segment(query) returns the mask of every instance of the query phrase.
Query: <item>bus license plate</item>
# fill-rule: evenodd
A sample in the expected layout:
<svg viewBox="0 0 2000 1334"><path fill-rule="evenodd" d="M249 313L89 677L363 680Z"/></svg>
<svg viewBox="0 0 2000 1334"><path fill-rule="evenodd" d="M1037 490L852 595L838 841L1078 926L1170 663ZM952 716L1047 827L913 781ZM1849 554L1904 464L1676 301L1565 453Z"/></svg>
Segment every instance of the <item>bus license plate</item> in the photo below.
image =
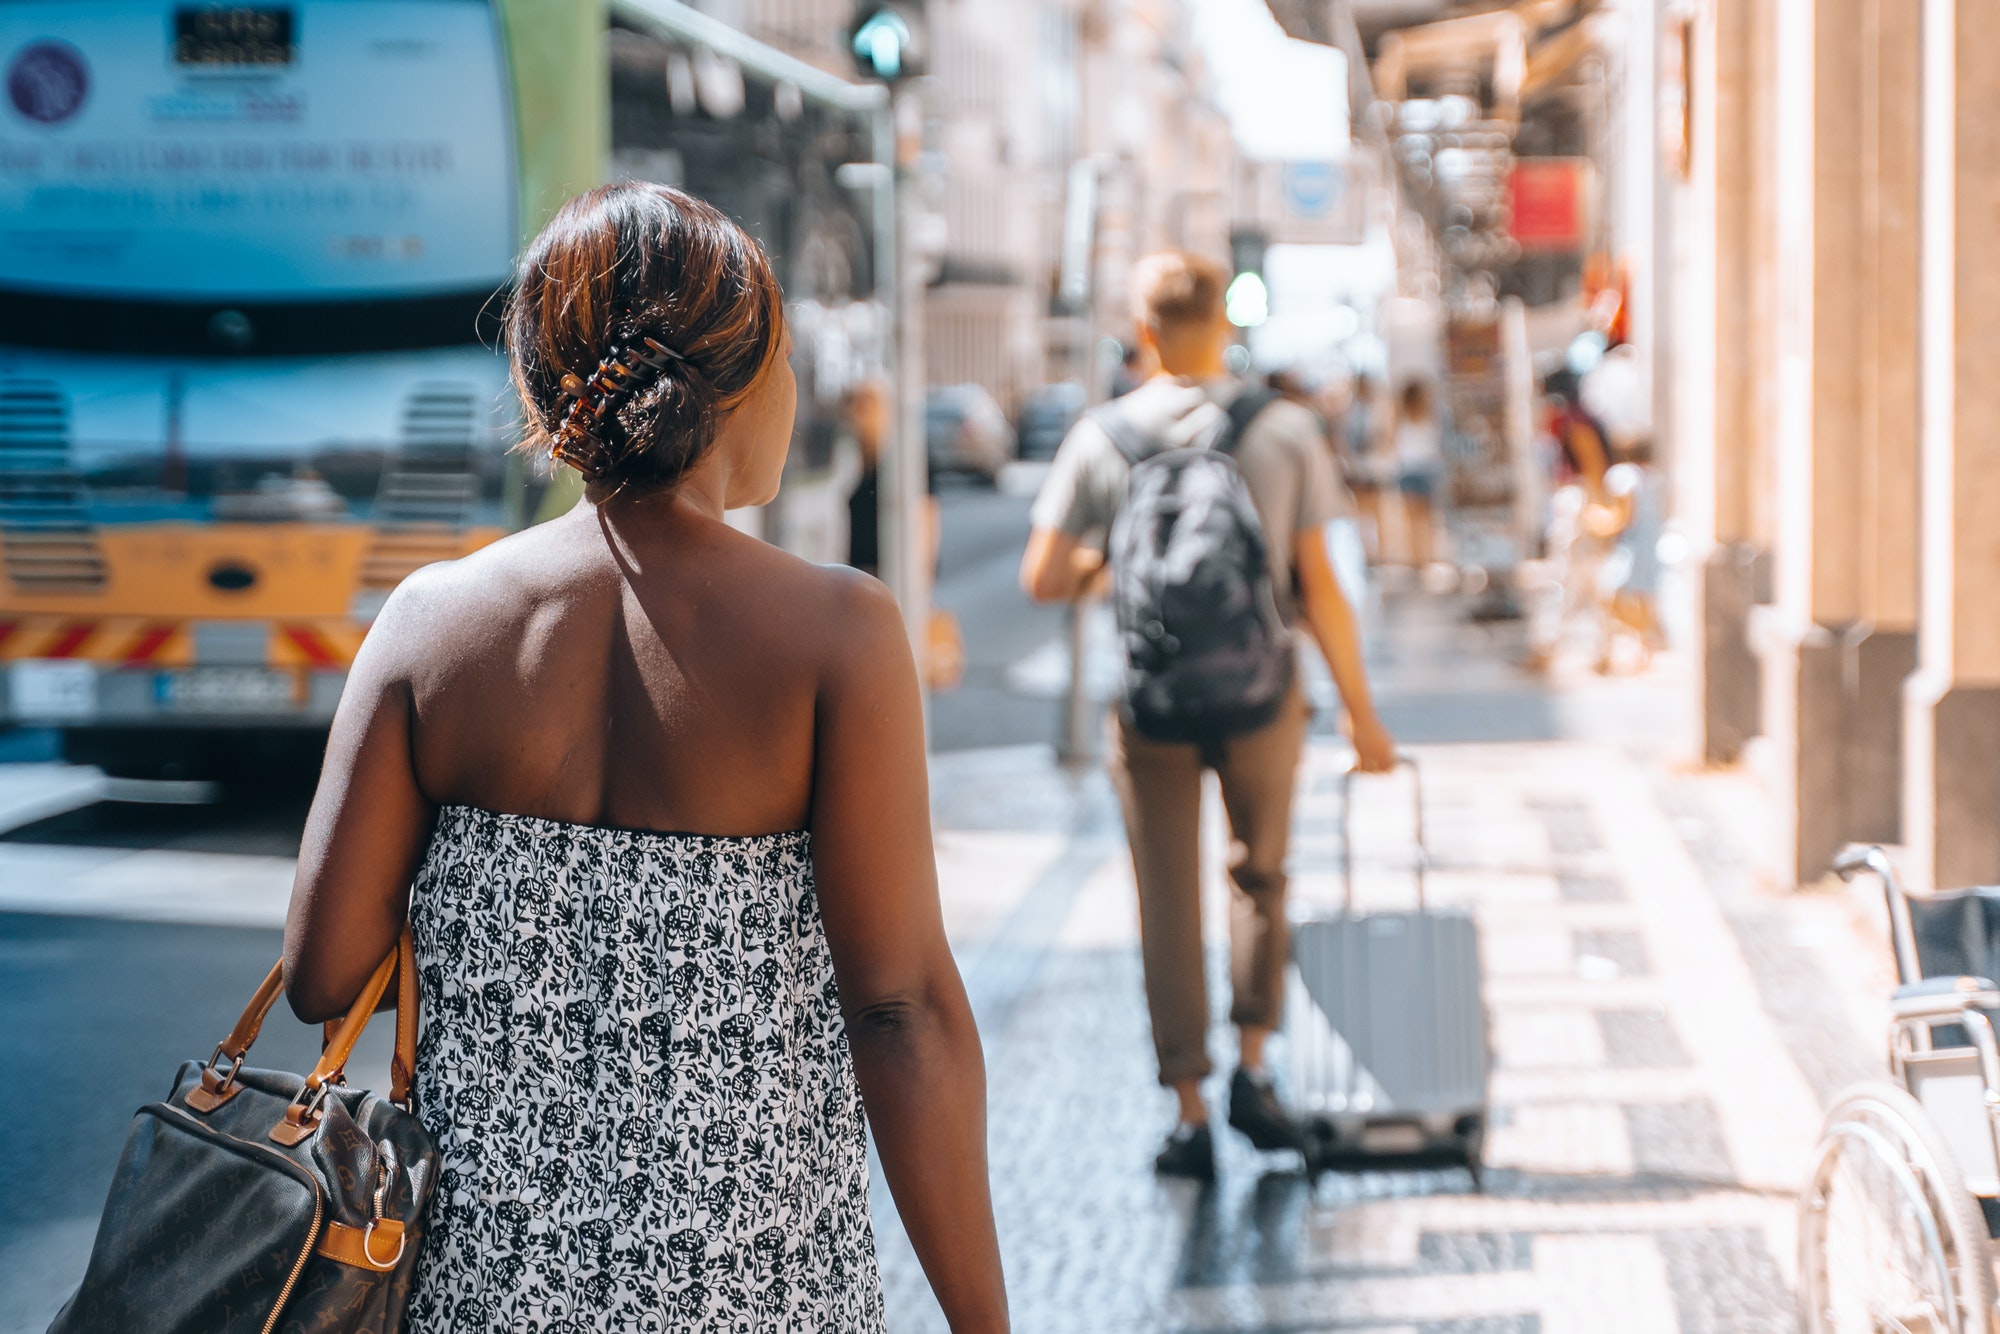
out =
<svg viewBox="0 0 2000 1334"><path fill-rule="evenodd" d="M251 667L217 667L162 674L157 678L158 702L170 711L204 713L245 712L288 712L295 704L294 683L290 673Z"/></svg>
<svg viewBox="0 0 2000 1334"><path fill-rule="evenodd" d="M12 664L9 679L12 712L15 718L48 721L87 721L96 714L96 669L90 662L71 660L22 660Z"/></svg>

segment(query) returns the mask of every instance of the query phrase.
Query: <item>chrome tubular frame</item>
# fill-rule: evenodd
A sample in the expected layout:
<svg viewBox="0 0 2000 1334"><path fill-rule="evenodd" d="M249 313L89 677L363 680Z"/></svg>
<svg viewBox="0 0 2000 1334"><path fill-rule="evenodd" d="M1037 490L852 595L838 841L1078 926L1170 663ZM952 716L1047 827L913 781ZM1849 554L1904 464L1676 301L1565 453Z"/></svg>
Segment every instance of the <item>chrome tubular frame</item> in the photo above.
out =
<svg viewBox="0 0 2000 1334"><path fill-rule="evenodd" d="M1957 1024L1970 1036L1979 1066L1987 1124L1996 1162L2000 1164L2000 1040L1986 1011L2000 1010L2000 992L1981 988L1975 978L1957 978L1949 991L1893 999L1890 1038L1890 1063L1893 1076L1907 1088L1911 1086L1907 1065L1937 1053L1933 1032L1938 1024ZM1853 845L1835 859L1834 870L1845 882L1866 871L1882 882L1900 982L1906 985L1925 980L1918 959L1908 897L1887 854L1878 846Z"/></svg>
<svg viewBox="0 0 2000 1334"><path fill-rule="evenodd" d="M1907 984L1921 980L1922 975L1916 952L1907 896L1887 855L1879 846L1854 846L1843 851L1835 861L1834 870L1844 881L1850 881L1863 870L1875 874L1883 884L1900 982Z"/></svg>
<svg viewBox="0 0 2000 1334"><path fill-rule="evenodd" d="M2000 1009L2000 992L1966 989L1940 995L1903 998L1892 1002L1893 1016L1890 1029L1890 1065L1893 1076L1908 1089L1911 1085L1907 1065L1935 1055L1934 1028L1941 1024L1957 1024L1967 1032L1978 1059L1988 1133L1992 1140L1995 1160L2000 1163L2000 1036L1985 1010ZM1960 979L1969 985L1974 979Z"/></svg>

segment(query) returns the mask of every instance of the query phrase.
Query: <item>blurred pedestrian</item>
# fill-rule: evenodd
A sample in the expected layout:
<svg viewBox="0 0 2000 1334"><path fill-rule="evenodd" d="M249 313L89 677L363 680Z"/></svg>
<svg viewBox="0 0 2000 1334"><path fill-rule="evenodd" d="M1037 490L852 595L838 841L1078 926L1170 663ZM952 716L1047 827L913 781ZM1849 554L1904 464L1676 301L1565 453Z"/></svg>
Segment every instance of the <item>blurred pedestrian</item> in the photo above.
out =
<svg viewBox="0 0 2000 1334"><path fill-rule="evenodd" d="M1106 579L1108 536L1142 545L1147 535L1115 527L1121 508L1142 499L1131 488L1175 485L1227 431L1231 466L1199 474L1211 488L1201 512L1223 519L1189 541L1201 567L1174 575L1244 592L1244 616L1269 607L1282 673L1261 716L1241 717L1239 730L1210 727L1151 692L1181 663L1191 672L1207 663L1207 643L1221 637L1240 661L1264 624L1231 623L1227 637L1200 618L1228 614L1219 597L1191 594L1170 628L1158 620L1125 630L1127 695L1114 724L1111 770L1122 801L1139 895L1142 959L1161 1083L1178 1096L1178 1124L1155 1160L1158 1173L1206 1179L1214 1175L1214 1146L1201 1084L1211 1071L1201 918L1199 830L1203 772L1216 771L1231 829L1231 1020L1239 1030L1239 1061L1230 1085L1228 1122L1261 1150L1303 1146L1298 1128L1278 1098L1265 1063L1265 1042L1280 1020L1288 956L1286 860L1294 783L1311 710L1295 671L1296 625L1302 622L1324 652L1348 712L1360 767L1380 771L1394 764L1394 743L1374 712L1353 612L1332 570L1324 540L1325 523L1344 508L1327 443L1313 414L1228 376L1224 360L1231 333L1222 308L1226 272L1205 258L1171 252L1142 260L1134 276L1135 318L1162 374L1081 420L1064 441L1033 509L1021 579L1037 600L1077 599ZM1133 587L1154 572L1112 568L1121 623L1146 590ZM1199 543L1241 517L1256 532L1256 551ZM1204 704L1242 682L1188 675L1181 684L1205 687ZM1244 394L1267 403L1239 426ZM1234 507L1246 490L1248 515Z"/></svg>
<svg viewBox="0 0 2000 1334"><path fill-rule="evenodd" d="M1377 379L1365 373L1355 377L1342 428L1345 478L1356 502L1364 537L1372 560L1384 560L1382 495L1396 486L1398 470L1394 453L1385 440L1388 415Z"/></svg>
<svg viewBox="0 0 2000 1334"><path fill-rule="evenodd" d="M1604 475L1610 465L1608 435L1603 425L1581 402L1579 376L1564 368L1551 373L1545 380L1544 397L1548 419L1548 431L1558 444L1557 486L1578 485L1592 501L1602 499Z"/></svg>
<svg viewBox="0 0 2000 1334"><path fill-rule="evenodd" d="M884 444L893 431L893 393L886 379L871 377L854 384L845 398L845 429L857 450L862 469L848 498L849 537L847 565L880 576L880 463ZM926 469L926 490L916 556L919 567L934 565L939 545L941 522L935 477Z"/></svg>
<svg viewBox="0 0 2000 1334"><path fill-rule="evenodd" d="M1289 402L1297 404L1313 414L1321 442L1335 468L1337 481L1344 492L1337 512L1324 526L1325 541L1333 568L1351 607L1357 610L1357 620L1366 618L1360 614L1369 604L1367 539L1363 535L1352 490L1344 484L1344 457L1334 442L1335 432L1327 413L1340 407L1336 388L1295 367L1271 371L1266 378L1266 386Z"/></svg>
<svg viewBox="0 0 2000 1334"><path fill-rule="evenodd" d="M893 392L887 380L872 376L852 386L845 400L845 429L858 454L861 469L848 498L848 564L871 575L880 576L880 463L884 442L891 436L893 424ZM963 638L956 618L945 608L932 606L921 664L925 682L933 691L954 688L963 677L965 655ZM926 490L912 555L919 568L928 568L934 577L941 542L942 519L935 474L926 469Z"/></svg>
<svg viewBox="0 0 2000 1334"><path fill-rule="evenodd" d="M1609 644L1604 625L1603 571L1624 521L1620 512L1606 505L1605 483L1609 460L1604 427L1579 403L1577 374L1565 367L1549 372L1543 386L1547 437L1554 441L1554 481L1543 536L1545 576L1530 602L1527 630L1528 645L1521 665L1535 672L1551 668L1572 624L1584 619L1599 629L1600 644Z"/></svg>
<svg viewBox="0 0 2000 1334"><path fill-rule="evenodd" d="M724 510L771 500L783 471L796 402L780 291L763 251L721 211L671 188L627 181L568 202L523 257L506 331L531 444L588 480L575 511L404 581L375 621L343 694L304 839L287 931L286 982L294 1009L310 1022L344 1011L408 918L415 931L422 1020L417 1106L443 1157L408 1325L414 1334L501 1329L883 1329L883 1310L870 1217L866 1135L872 1129L900 1214L954 1331L1002 1331L1008 1325L985 1166L984 1073L974 1022L940 922L917 683L898 607L873 579L800 561L727 526Z"/></svg>
<svg viewBox="0 0 2000 1334"><path fill-rule="evenodd" d="M1130 392L1156 373L1158 367L1152 364L1147 349L1136 337L1123 344L1119 363L1113 370L1108 397L1119 398Z"/></svg>
<svg viewBox="0 0 2000 1334"><path fill-rule="evenodd" d="M1663 644L1657 606L1662 567L1658 549L1662 534L1662 502L1658 493L1659 481L1650 466L1650 447L1642 443L1629 451L1630 457L1610 467L1604 478L1605 504L1615 526L1615 546L1601 576L1605 610L1597 671L1606 674L1628 663L1633 671L1644 671ZM1620 649L1629 640L1633 646L1629 659Z"/></svg>
<svg viewBox="0 0 2000 1334"><path fill-rule="evenodd" d="M1435 499L1444 476L1443 426L1426 381L1414 378L1405 384L1399 398L1393 441L1398 472L1397 483L1403 510L1403 528L1407 540L1406 563L1421 570L1432 562L1434 550Z"/></svg>
<svg viewBox="0 0 2000 1334"><path fill-rule="evenodd" d="M1302 371L1293 366L1270 371L1265 378L1266 387L1287 400L1304 407L1318 418L1323 437L1327 430L1326 422L1319 409L1316 392Z"/></svg>

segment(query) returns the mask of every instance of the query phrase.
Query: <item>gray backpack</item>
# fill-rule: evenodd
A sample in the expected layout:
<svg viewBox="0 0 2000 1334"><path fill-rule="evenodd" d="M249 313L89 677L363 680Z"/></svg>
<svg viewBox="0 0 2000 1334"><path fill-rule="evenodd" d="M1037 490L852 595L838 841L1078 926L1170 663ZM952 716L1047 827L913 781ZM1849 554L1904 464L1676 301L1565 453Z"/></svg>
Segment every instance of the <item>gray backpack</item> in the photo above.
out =
<svg viewBox="0 0 2000 1334"><path fill-rule="evenodd" d="M1257 512L1232 455L1249 423L1278 396L1266 389L1247 388L1232 402L1217 434L1204 445L1167 449L1130 421L1115 401L1091 415L1132 466L1129 489L1111 530L1107 555L1113 575L1112 601L1125 656L1123 707L1126 720L1148 739L1212 746L1261 727L1275 717L1291 686L1295 667L1291 638L1276 609L1269 552Z"/></svg>

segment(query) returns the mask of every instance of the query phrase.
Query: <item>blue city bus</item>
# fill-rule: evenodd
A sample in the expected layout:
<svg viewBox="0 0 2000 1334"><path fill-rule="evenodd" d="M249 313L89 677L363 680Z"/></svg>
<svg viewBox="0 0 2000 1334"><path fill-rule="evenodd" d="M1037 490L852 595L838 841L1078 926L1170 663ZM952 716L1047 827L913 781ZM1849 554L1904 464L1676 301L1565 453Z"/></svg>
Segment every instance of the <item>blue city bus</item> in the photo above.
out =
<svg viewBox="0 0 2000 1334"><path fill-rule="evenodd" d="M800 207L865 140L801 116L798 90L751 78L725 107L676 105L662 71L681 29L705 21L664 0L399 0L0 0L0 723L60 729L69 757L135 776L189 773L257 746L323 737L353 655L386 594L418 565L463 554L573 497L508 448L517 432L495 325L515 254L563 198L602 179L621 159L725 195L779 257L788 285L817 270L785 261L787 246L823 256L824 217L853 201ZM863 280L870 257L865 213L849 212L850 233ZM824 442L827 414L808 405L802 437Z"/></svg>

